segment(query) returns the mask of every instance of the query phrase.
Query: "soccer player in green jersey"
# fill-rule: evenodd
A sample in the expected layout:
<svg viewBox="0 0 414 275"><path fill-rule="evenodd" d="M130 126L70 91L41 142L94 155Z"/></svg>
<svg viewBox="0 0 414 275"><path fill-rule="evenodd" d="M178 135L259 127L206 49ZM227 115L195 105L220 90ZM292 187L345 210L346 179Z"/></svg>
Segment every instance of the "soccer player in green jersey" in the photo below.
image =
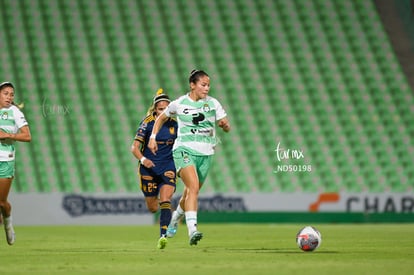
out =
<svg viewBox="0 0 414 275"><path fill-rule="evenodd" d="M216 124L226 132L230 132L230 124L225 111L218 100L208 95L210 88L210 78L207 73L201 70L193 70L190 74L189 80L190 92L171 102L164 112L156 119L149 142L148 147L155 155L158 149L156 140L161 126L172 116L176 117L178 124L178 133L173 149L173 155L177 173L184 183L185 187L177 209L174 212L169 226L167 230L167 237L173 237L176 232L178 223L181 218L185 216L190 241L190 245L196 245L203 236L197 229L198 194L207 176L215 146L217 142L216 137Z"/></svg>
<svg viewBox="0 0 414 275"><path fill-rule="evenodd" d="M31 141L31 136L28 124L23 114L17 106L13 103L14 99L14 87L12 83L8 82L4 82L0 84L0 211L0 215L2 216L5 230L7 243L11 246L15 241L15 234L12 223L11 206L8 200L8 196L14 176L15 170L15 141L27 142Z"/></svg>

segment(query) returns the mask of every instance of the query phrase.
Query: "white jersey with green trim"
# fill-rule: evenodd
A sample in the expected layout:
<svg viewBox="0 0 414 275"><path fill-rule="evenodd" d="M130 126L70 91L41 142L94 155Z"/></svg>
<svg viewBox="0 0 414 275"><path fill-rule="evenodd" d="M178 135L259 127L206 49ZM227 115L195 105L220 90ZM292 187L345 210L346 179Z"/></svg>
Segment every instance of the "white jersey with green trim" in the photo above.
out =
<svg viewBox="0 0 414 275"><path fill-rule="evenodd" d="M0 109L0 129L1 131L13 134L17 133L20 128L28 124L23 113L16 106L12 105L12 106L8 108L4 108ZM15 156L15 150L14 141L9 139L0 139L0 161L10 161L14 160Z"/></svg>
<svg viewBox="0 0 414 275"><path fill-rule="evenodd" d="M210 155L214 154L214 148L217 142L215 130L215 125L216 121L228 116L218 100L212 97L208 96L206 98L195 101L190 98L188 94L186 94L171 102L163 113L169 117L173 116L176 117L178 124L178 129L177 138L174 144L173 150L183 147L190 151L190 153L197 155Z"/></svg>

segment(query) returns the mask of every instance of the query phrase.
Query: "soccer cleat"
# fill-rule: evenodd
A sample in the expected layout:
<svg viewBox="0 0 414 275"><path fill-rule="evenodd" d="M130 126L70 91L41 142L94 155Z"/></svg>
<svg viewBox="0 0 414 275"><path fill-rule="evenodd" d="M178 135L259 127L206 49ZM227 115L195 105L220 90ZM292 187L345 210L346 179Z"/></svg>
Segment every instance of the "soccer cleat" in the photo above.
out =
<svg viewBox="0 0 414 275"><path fill-rule="evenodd" d="M179 223L173 223L169 224L166 232L166 236L169 238L171 238L175 236L177 232L178 224Z"/></svg>
<svg viewBox="0 0 414 275"><path fill-rule="evenodd" d="M8 226L7 227L6 222L4 222L4 226L6 234L6 238L7 242L9 245L13 245L15 241L15 232L12 225L11 224Z"/></svg>
<svg viewBox="0 0 414 275"><path fill-rule="evenodd" d="M166 237L163 234L163 237L162 235L158 241L157 248L160 249L164 249L166 246L168 241Z"/></svg>
<svg viewBox="0 0 414 275"><path fill-rule="evenodd" d="M191 234L189 244L192 245L197 245L198 241L200 241L202 239L203 235L201 232L195 231Z"/></svg>
<svg viewBox="0 0 414 275"><path fill-rule="evenodd" d="M174 211L172 215L172 218L170 224L169 224L166 232L166 236L169 238L171 238L175 236L177 232L178 226L179 221L181 217L178 216L177 211Z"/></svg>

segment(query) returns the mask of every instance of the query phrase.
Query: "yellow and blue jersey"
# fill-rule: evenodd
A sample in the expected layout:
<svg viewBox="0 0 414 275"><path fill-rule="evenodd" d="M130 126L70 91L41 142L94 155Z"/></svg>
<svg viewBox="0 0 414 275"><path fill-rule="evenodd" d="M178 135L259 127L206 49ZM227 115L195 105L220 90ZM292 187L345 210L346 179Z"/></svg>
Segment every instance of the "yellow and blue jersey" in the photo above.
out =
<svg viewBox="0 0 414 275"><path fill-rule="evenodd" d="M157 142L158 150L155 156L147 147L149 140L155 121L155 117L152 115L148 115L145 119L141 121L135 136L135 140L139 141L143 144L142 151L143 155L147 158L153 161L155 165L152 169L155 173L160 174L165 171L165 168L174 165L173 160L172 154L172 150L175 140L177 137L177 131L178 125L176 120L169 118L163 125L157 134L156 140Z"/></svg>

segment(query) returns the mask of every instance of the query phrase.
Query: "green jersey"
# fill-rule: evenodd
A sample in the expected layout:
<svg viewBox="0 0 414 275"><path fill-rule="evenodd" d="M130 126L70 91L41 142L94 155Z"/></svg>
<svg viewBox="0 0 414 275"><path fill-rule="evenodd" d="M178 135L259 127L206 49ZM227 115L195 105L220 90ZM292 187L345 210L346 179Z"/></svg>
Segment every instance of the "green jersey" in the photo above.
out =
<svg viewBox="0 0 414 275"><path fill-rule="evenodd" d="M214 148L217 142L216 137L215 125L216 121L226 117L227 114L218 100L212 97L208 96L204 99L201 99L197 101L192 100L187 94L178 98L170 103L164 112L168 117L175 116L178 123L178 129L177 138L174 144L173 150L180 148L185 148L195 155L210 155L214 154Z"/></svg>

